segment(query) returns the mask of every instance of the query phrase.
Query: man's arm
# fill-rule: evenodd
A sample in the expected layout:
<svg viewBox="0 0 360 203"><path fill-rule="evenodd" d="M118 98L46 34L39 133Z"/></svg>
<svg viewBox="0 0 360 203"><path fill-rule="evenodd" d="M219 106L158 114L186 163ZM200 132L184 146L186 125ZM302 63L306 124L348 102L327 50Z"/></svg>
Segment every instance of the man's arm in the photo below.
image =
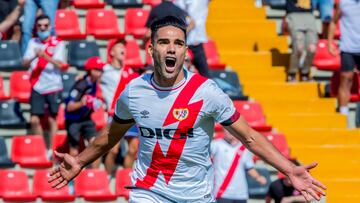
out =
<svg viewBox="0 0 360 203"><path fill-rule="evenodd" d="M37 52L37 56L40 57L44 58L44 59L50 63L51 63L56 67L60 69L63 69L64 64L65 65L62 61L58 60L57 60L53 58L47 54L42 50L40 50Z"/></svg>
<svg viewBox="0 0 360 203"><path fill-rule="evenodd" d="M311 169L317 165L316 163L306 166L296 166L288 160L262 135L254 130L246 123L241 116L239 119L229 126L225 126L225 128L242 142L248 149L268 163L289 177L294 187L304 195L306 199L310 201L312 197L318 200L320 200L321 195L326 195L320 188L325 189L327 188L321 183L313 178L307 171Z"/></svg>
<svg viewBox="0 0 360 203"><path fill-rule="evenodd" d="M265 177L259 174L257 170L254 168L252 168L248 170L247 173L259 183L263 185L265 185L267 181Z"/></svg>
<svg viewBox="0 0 360 203"><path fill-rule="evenodd" d="M339 5L337 5L336 8L334 16L330 23L328 33L328 47L329 51L332 55L336 55L335 48L333 45L334 37L337 23L341 16L341 13Z"/></svg>
<svg viewBox="0 0 360 203"><path fill-rule="evenodd" d="M282 198L281 203L303 203L307 202L305 198L301 195L296 195L298 196L291 196Z"/></svg>
<svg viewBox="0 0 360 203"><path fill-rule="evenodd" d="M0 32L7 32L9 28L10 28L15 24L19 17L22 11L25 1L26 0L18 0L18 4L13 10L5 19L4 21L0 23Z"/></svg>
<svg viewBox="0 0 360 203"><path fill-rule="evenodd" d="M67 185L69 181L70 181L78 175L85 166L97 159L108 151L117 144L127 131L130 127L134 125L134 122L128 123L119 123L118 119L114 119L112 123L107 127L101 131L100 135L95 139L93 143L77 156L75 158L68 154L59 153L55 151L56 155L64 160L59 167L53 169L50 173L49 183L52 183L52 187L59 189Z"/></svg>

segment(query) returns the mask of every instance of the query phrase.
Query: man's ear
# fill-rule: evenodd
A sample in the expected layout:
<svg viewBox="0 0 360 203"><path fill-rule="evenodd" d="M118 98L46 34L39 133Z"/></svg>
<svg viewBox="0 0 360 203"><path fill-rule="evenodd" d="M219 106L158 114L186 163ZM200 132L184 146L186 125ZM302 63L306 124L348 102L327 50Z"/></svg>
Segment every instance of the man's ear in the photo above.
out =
<svg viewBox="0 0 360 203"><path fill-rule="evenodd" d="M153 45L154 44L150 43L147 51L148 51L149 55L152 56L153 54Z"/></svg>

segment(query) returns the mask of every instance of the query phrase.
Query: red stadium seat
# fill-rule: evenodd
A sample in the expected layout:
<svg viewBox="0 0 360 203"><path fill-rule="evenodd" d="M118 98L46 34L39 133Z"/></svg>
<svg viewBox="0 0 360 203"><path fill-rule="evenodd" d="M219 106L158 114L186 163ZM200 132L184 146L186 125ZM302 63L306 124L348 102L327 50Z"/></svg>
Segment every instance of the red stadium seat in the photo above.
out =
<svg viewBox="0 0 360 203"><path fill-rule="evenodd" d="M140 50L139 46L135 40L127 40L126 45L126 51L125 60L125 64L132 68L137 69L135 68L140 68L144 66L144 64L141 58Z"/></svg>
<svg viewBox="0 0 360 203"><path fill-rule="evenodd" d="M143 0L143 2L142 0L143 4L147 4L151 6L152 7L153 7L161 3L163 1L161 0Z"/></svg>
<svg viewBox="0 0 360 203"><path fill-rule="evenodd" d="M16 163L18 163L21 167L40 168L47 168L52 166L52 162L47 159L47 156L45 142L43 136L35 135L33 136L29 135L25 135L23 136L17 136L13 137L12 146L11 159Z"/></svg>
<svg viewBox="0 0 360 203"><path fill-rule="evenodd" d="M209 40L208 42L203 44L205 51L205 53L207 60L208 65L210 69L221 69L221 70L225 69L226 65L226 64L221 63L219 54L217 50L215 42L213 40Z"/></svg>
<svg viewBox="0 0 360 203"><path fill-rule="evenodd" d="M341 64L340 60L340 56L339 51L335 42L333 43L336 48L337 48L337 53L339 53L335 56L329 53L328 48L328 41L326 40L319 40L319 41L317 45L317 49L314 58L313 64L320 70L339 70Z"/></svg>
<svg viewBox="0 0 360 203"><path fill-rule="evenodd" d="M240 115L244 116L244 119L248 122L251 127L258 131L264 132L269 131L271 131L272 127L266 124L266 120L261 106L258 102L240 101L234 101L234 104L237 110L240 114Z"/></svg>
<svg viewBox="0 0 360 203"><path fill-rule="evenodd" d="M350 101L353 102L355 102L360 101L360 74L359 72L355 72L353 76L353 81L351 89ZM330 81L330 94L332 97L336 97L337 96L340 83L340 73L339 71L335 71Z"/></svg>
<svg viewBox="0 0 360 203"><path fill-rule="evenodd" d="M80 9L87 9L100 8L104 8L105 5L107 5L103 2L99 0L74 0L73 3L74 7Z"/></svg>
<svg viewBox="0 0 360 203"><path fill-rule="evenodd" d="M75 201L75 196L70 194L69 191L69 187L68 185L63 188L59 190L51 187L51 185L48 181L49 175L49 171L47 170L36 170L34 174L33 181L33 189L34 193L36 196L41 197L42 201L63 202Z"/></svg>
<svg viewBox="0 0 360 203"><path fill-rule="evenodd" d="M79 174L79 175L75 180L75 185L74 183L76 195L81 196L87 201L112 201L117 199L116 195L112 194L109 188L109 179L108 179L106 171L97 169L87 169L83 171Z"/></svg>
<svg viewBox="0 0 360 203"><path fill-rule="evenodd" d="M107 121L105 116L105 112L104 108L101 107L101 108L97 110L92 113L91 118L94 122L96 126L97 131L98 130L101 130L103 128L107 125Z"/></svg>
<svg viewBox="0 0 360 203"><path fill-rule="evenodd" d="M86 19L86 33L89 35L93 35L97 39L103 39L120 38L124 38L124 34L120 32L118 24L117 17L114 11L115 10L95 9L94 10L90 10L87 12Z"/></svg>
<svg viewBox="0 0 360 203"><path fill-rule="evenodd" d="M55 150L62 153L68 153L69 151L69 145L67 141L67 135L65 134L57 134L53 137L53 141L52 150L55 151ZM54 158L57 158L54 153Z"/></svg>
<svg viewBox="0 0 360 203"><path fill-rule="evenodd" d="M284 134L278 133L268 132L264 132L263 135L279 150L281 154L287 158L290 158L290 150Z"/></svg>
<svg viewBox="0 0 360 203"><path fill-rule="evenodd" d="M224 132L215 132L213 138L214 139L223 139L224 137Z"/></svg>
<svg viewBox="0 0 360 203"><path fill-rule="evenodd" d="M4 88L3 78L0 74L0 100L10 99L9 98L9 96L7 96Z"/></svg>
<svg viewBox="0 0 360 203"><path fill-rule="evenodd" d="M149 15L150 11L145 9L139 8L129 8L126 10L125 17L125 33L129 35L133 35L134 37L138 39L143 38L147 30L146 26L145 25Z"/></svg>
<svg viewBox="0 0 360 203"><path fill-rule="evenodd" d="M215 132L219 132L223 131L223 128L221 124L219 123L215 123L215 127L214 128Z"/></svg>
<svg viewBox="0 0 360 203"><path fill-rule="evenodd" d="M85 39L86 35L82 33L81 34L79 21L78 19L75 10L61 9L56 11L55 25L56 35L60 38L65 40L78 39Z"/></svg>
<svg viewBox="0 0 360 203"><path fill-rule="evenodd" d="M26 71L13 71L10 76L10 97L16 99L20 102L24 103L28 103L30 98L31 91L30 76L28 72Z"/></svg>
<svg viewBox="0 0 360 203"><path fill-rule="evenodd" d="M58 129L61 130L65 129L65 108L63 104L62 103L59 107L59 108L56 120L57 121Z"/></svg>
<svg viewBox="0 0 360 203"><path fill-rule="evenodd" d="M24 171L16 170L0 170L0 198L2 198L4 202L31 202L36 200L36 196L30 192L29 184L28 182L28 178L25 172Z"/></svg>
<svg viewBox="0 0 360 203"><path fill-rule="evenodd" d="M116 173L116 181L115 185L116 195L121 196L128 200L129 198L129 189L124 188L127 186L131 186L132 185L131 178L132 169L118 169Z"/></svg>

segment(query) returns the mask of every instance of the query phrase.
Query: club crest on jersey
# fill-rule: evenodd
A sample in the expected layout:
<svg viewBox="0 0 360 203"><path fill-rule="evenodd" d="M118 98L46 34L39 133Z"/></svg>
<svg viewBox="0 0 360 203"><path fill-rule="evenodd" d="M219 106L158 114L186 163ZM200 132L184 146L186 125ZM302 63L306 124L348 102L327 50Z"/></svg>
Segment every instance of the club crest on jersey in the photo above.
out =
<svg viewBox="0 0 360 203"><path fill-rule="evenodd" d="M188 116L189 114L189 110L186 108L182 109L175 109L173 110L173 114L174 118L180 121L181 121L185 120Z"/></svg>

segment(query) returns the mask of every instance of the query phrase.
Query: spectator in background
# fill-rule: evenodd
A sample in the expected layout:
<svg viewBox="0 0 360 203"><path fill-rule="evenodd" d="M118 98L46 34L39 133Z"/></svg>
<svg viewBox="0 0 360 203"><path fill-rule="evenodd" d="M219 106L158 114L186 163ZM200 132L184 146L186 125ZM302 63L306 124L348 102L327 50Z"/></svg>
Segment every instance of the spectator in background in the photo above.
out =
<svg viewBox="0 0 360 203"><path fill-rule="evenodd" d="M93 111L99 109L102 104L101 100L96 98L97 84L100 79L102 75L105 64L100 58L95 56L88 59L85 63L85 69L87 72L87 74L77 81L74 85L70 91L69 97L66 99L65 120L65 125L68 136L68 140L70 145L70 154L74 156L78 155L79 151L78 149L80 141L80 136L82 136L91 144L95 138L97 134L95 123L91 119L91 115ZM100 160L93 163L93 167L96 168L100 165Z"/></svg>
<svg viewBox="0 0 360 203"><path fill-rule="evenodd" d="M266 178L258 173L254 167L254 163L252 159L252 155L250 151L247 150L243 144L226 130L224 130L224 138L214 140L211 144L211 154L214 165L215 177L215 192L218 203L246 203L248 198L249 198L247 181L246 178L246 173L248 174L261 184L266 184ZM229 169L234 167L234 170Z"/></svg>
<svg viewBox="0 0 360 203"><path fill-rule="evenodd" d="M17 22L22 12L25 1L26 0L17 0L18 4L10 11L12 12L7 13L4 11L6 13L1 12L0 21L0 41L6 33L13 27L14 38L13 39L18 41L18 38L20 37L15 37L15 35L20 35L20 33L15 31L19 29L19 27L15 28L14 26ZM4 9L5 3L2 3L5 1L0 1L1 2L0 5L2 7L2 11ZM6 14L6 16L3 15Z"/></svg>
<svg viewBox="0 0 360 203"><path fill-rule="evenodd" d="M194 57L193 63L196 68L200 74L206 77L210 78L209 71L207 61L203 44L208 41L206 31L206 21L208 13L208 8L209 0L199 0L195 1L183 0L174 0L174 4L178 6L182 9L185 10L192 20L192 23L190 27L188 27L188 33L187 44L189 48L192 52Z"/></svg>
<svg viewBox="0 0 360 203"><path fill-rule="evenodd" d="M320 13L320 17L322 22L322 38L326 38L328 34L328 31L329 25L332 19L334 6L334 0L312 0L312 3L313 9L319 8L318 9Z"/></svg>
<svg viewBox="0 0 360 203"><path fill-rule="evenodd" d="M281 173L281 177L271 183L269 189L268 193L266 197L266 203L271 203L272 199L277 203L303 203L307 202L300 192L296 190L295 189L292 185L289 178ZM290 161L296 165L296 166L300 166L300 163L296 160L292 160Z"/></svg>
<svg viewBox="0 0 360 203"><path fill-rule="evenodd" d="M67 70L68 66L65 62L65 44L60 40L50 34L51 25L49 17L45 15L41 15L36 20L36 28L38 37L30 40L23 58L23 63L24 67L30 67L30 80L32 88L30 102L31 108L30 112L32 116L30 120L32 132L38 135L43 135L43 129L39 120L46 114L45 108L47 104L48 108L49 118L50 142L48 146L52 146L52 138L57 131L57 127L56 118L60 101L60 95L59 93L63 88L62 80L60 71ZM52 153L50 149L48 153Z"/></svg>
<svg viewBox="0 0 360 203"><path fill-rule="evenodd" d="M335 15L329 27L328 44L329 52L335 55L339 53L335 53L335 47L333 47L334 34L338 20L340 19L340 25L341 37L340 41L341 61L341 65L340 84L338 94L339 111L341 114L348 115L349 113L348 103L350 98L350 92L352 84L353 72L356 65L359 70L360 68L360 0L341 0L339 4L336 8Z"/></svg>
<svg viewBox="0 0 360 203"><path fill-rule="evenodd" d="M22 53L24 54L27 47L30 39L32 38L32 34L34 23L38 9L41 8L43 13L44 14L48 16L49 16L51 28L51 33L54 37L55 35L55 29L54 24L55 16L59 0L27 0L25 1L24 14L24 20L22 24L22 34L21 45Z"/></svg>
<svg viewBox="0 0 360 203"><path fill-rule="evenodd" d="M125 49L126 41L123 39L118 39L110 41L108 51L108 57L109 63L104 66L104 72L101 78L101 88L103 97L104 97L109 115L110 123L114 113L114 109L117 99L128 82L139 75L130 68L125 66L124 62L125 58L126 47ZM125 138L128 143L128 150L125 156L124 161L124 168L132 168L136 155L138 146L137 141L138 129L135 125L125 134ZM115 164L115 159L119 151L119 147L120 143L117 143L108 153L105 159L105 167L108 173L111 174Z"/></svg>
<svg viewBox="0 0 360 203"><path fill-rule="evenodd" d="M292 41L292 53L290 59L290 64L289 68L287 72L287 82L296 82L296 75L300 68L300 77L301 81L307 81L311 80L310 75L310 69L312 65L316 49L318 37L316 27L315 20L316 20L312 12L313 11L311 1L295 0L286 0L286 9L287 13L286 20L287 20Z"/></svg>

